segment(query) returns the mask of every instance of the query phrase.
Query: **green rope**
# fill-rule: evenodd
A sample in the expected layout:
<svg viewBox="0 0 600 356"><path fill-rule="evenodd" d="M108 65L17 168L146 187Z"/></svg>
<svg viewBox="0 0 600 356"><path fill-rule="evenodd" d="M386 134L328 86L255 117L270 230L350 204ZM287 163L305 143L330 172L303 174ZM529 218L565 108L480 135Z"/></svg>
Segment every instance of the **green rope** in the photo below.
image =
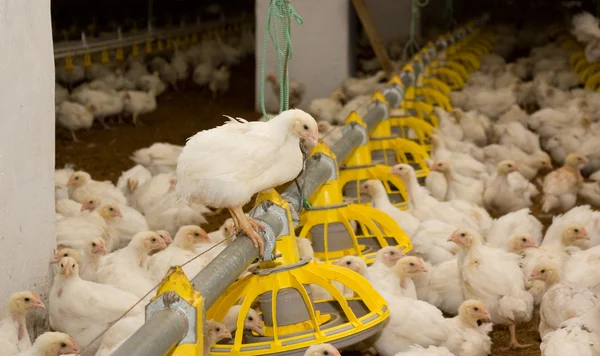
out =
<svg viewBox="0 0 600 356"><path fill-rule="evenodd" d="M267 38L269 36L276 50L280 92L280 104L279 113L289 109L289 87L287 62L292 56L291 27L291 22L292 18L297 24L303 24L303 19L296 12L290 4L289 0L271 0L269 7L263 40L263 49L261 67L261 107L263 115L267 121L270 119L267 114L265 106L265 69L267 50ZM282 21L279 30L278 19ZM280 32L282 42L280 44Z"/></svg>
<svg viewBox="0 0 600 356"><path fill-rule="evenodd" d="M409 55L409 51L416 52L420 49L417 42L415 41L416 23L420 17L420 8L428 5L429 0L412 0L411 11L411 17L409 31L409 41L405 45L403 52L403 60L407 60Z"/></svg>

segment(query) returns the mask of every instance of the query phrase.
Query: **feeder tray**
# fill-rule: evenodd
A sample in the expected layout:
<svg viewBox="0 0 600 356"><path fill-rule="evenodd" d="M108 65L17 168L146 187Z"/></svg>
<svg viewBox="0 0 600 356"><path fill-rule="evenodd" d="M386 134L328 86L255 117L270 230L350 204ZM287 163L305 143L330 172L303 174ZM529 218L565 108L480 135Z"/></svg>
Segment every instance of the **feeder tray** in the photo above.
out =
<svg viewBox="0 0 600 356"><path fill-rule="evenodd" d="M355 255L364 259L367 264L373 263L377 250L387 246L397 246L407 252L412 248L409 237L405 234L395 221L386 214L376 209L363 205L346 203L341 193L342 189L339 178L339 173L336 169L336 173L310 197L311 210L303 211L300 217L300 223L297 228L299 237L311 239L315 257L329 263L334 262L347 255ZM325 145L319 144L312 152L320 152L322 159L330 159L337 168L337 163L334 156Z"/></svg>
<svg viewBox="0 0 600 356"><path fill-rule="evenodd" d="M368 281L358 274L350 270L339 266L313 262L299 259L297 247L297 238L294 232L289 204L273 190L260 194L257 200L259 207L264 204L281 208L286 220L286 227L276 241L276 253L282 255L274 261L260 263L252 273L232 284L207 312L207 319L222 320L231 307L241 303L241 310L237 323L237 329L242 330L246 316L250 308L257 305L264 323L264 336L250 334L236 333L231 343L212 346L211 355L233 354L238 355L275 355L302 356L310 345L324 343L329 343L340 349L360 342L379 332L389 314L386 302L372 287ZM332 296L331 300L315 301L312 296L312 289L315 285L324 289ZM332 282L340 283L354 291L354 297L345 298Z"/></svg>
<svg viewBox="0 0 600 356"><path fill-rule="evenodd" d="M367 140L357 148L353 152L340 166L339 184L342 188L343 196L350 198L357 204L367 204L371 201L371 197L365 194L361 194L360 189L361 184L365 181L373 179L380 180L386 189L386 192L392 204L401 209L406 209L408 198L404 185L401 179L389 173L389 167L384 165L379 165L372 162L371 156ZM366 125L361 118L356 112L352 112L346 120L346 125L361 125L364 129L366 138Z"/></svg>

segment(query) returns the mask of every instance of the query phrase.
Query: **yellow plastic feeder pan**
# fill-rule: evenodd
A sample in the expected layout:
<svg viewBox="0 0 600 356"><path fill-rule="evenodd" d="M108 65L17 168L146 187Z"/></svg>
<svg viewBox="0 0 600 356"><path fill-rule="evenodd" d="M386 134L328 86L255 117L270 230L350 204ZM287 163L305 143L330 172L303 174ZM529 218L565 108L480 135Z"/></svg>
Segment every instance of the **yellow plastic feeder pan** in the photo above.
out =
<svg viewBox="0 0 600 356"><path fill-rule="evenodd" d="M367 139L359 147L354 150L350 156L343 161L339 168L339 181L344 197L351 198L357 204L369 204L372 198L360 191L361 184L368 180L375 179L381 181L392 204L401 209L407 209L408 196L403 183L397 176L389 173L389 167L384 165L374 164L372 161ZM366 131L366 125L362 119L356 112L352 112L346 120L346 125L360 125Z"/></svg>
<svg viewBox="0 0 600 356"><path fill-rule="evenodd" d="M300 223L296 229L298 237L310 239L316 257L325 262L332 263L347 255L355 255L364 259L367 264L373 263L377 250L387 246L397 246L407 252L411 249L412 245L409 238L393 219L386 214L369 206L357 204L352 204L344 200L338 171L308 199L312 209L303 211L300 215ZM319 144L312 152L320 152L322 159L331 159L337 168L336 159L326 146Z"/></svg>
<svg viewBox="0 0 600 356"><path fill-rule="evenodd" d="M369 141L369 149L371 153L372 160L378 163L380 162L385 165L392 166L401 163L409 164L414 167L417 177L420 181L424 181L429 172L429 168L426 161L429 157L426 149L419 144L408 139L402 138L392 134L391 127L393 120L389 119L383 119L373 130L370 134Z"/></svg>
<svg viewBox="0 0 600 356"><path fill-rule="evenodd" d="M276 244L276 252L282 256L273 261L260 263L251 273L232 284L207 312L207 319L222 320L232 306L241 304L241 310L237 322L237 331L233 339L213 346L210 355L274 355L301 356L309 346L322 343L331 343L339 349L358 343L379 332L389 314L388 306L383 298L373 289L368 281L358 274L340 266L301 260L298 253L296 237L294 233L289 205L273 189L258 198L259 204L267 200L275 204L285 211L284 215L287 219L287 232L278 237ZM264 335L241 331L250 308L255 308L262 317ZM318 300L312 295L318 290L329 297ZM347 298L335 285L341 286L352 291Z"/></svg>
<svg viewBox="0 0 600 356"><path fill-rule="evenodd" d="M419 118L407 115L403 109L390 109L390 117L391 133L397 135L402 138L411 140L423 147L428 153L432 150L430 139L433 134L433 126Z"/></svg>

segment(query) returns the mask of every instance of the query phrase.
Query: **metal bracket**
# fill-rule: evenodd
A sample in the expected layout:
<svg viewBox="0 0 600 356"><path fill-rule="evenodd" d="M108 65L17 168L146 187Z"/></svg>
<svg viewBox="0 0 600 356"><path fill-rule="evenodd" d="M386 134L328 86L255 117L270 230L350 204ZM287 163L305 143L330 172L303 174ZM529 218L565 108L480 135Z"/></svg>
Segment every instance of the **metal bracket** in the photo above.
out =
<svg viewBox="0 0 600 356"><path fill-rule="evenodd" d="M355 122L351 122L350 124L345 126L342 130L342 134L344 135L348 132L352 130L359 130L363 138L360 144L360 146L366 145L368 142L368 136L366 128L359 124Z"/></svg>
<svg viewBox="0 0 600 356"><path fill-rule="evenodd" d="M263 260L268 261L274 260L276 257L272 253L275 249L276 242L280 237L289 235L291 231L288 224L287 211L282 207L269 200L263 201L250 212L250 216L256 219L264 221L265 220L260 217L268 215L270 219L275 218L281 222L282 229L278 235L275 234L270 224L264 224L266 231L262 233L265 239L265 246L264 250L265 254Z"/></svg>
<svg viewBox="0 0 600 356"><path fill-rule="evenodd" d="M198 336L196 331L197 329L197 313L195 308L182 298L176 292L165 292L146 306L145 310L146 322L157 312L163 309L169 308L175 310L184 316L188 321L188 331L184 338L180 341L178 345L187 344L195 344Z"/></svg>
<svg viewBox="0 0 600 356"><path fill-rule="evenodd" d="M400 78L404 86L405 87L409 87L414 85L415 80L414 73L410 71L404 71L400 74Z"/></svg>
<svg viewBox="0 0 600 356"><path fill-rule="evenodd" d="M279 266L274 268L262 269L257 266L249 270L251 273L262 276L270 275L271 274L289 270L292 270L305 265L309 263L312 259L304 257L299 260L298 262L290 264Z"/></svg>
<svg viewBox="0 0 600 356"><path fill-rule="evenodd" d="M337 167L334 159L333 158L319 152L315 154L309 159L311 159L322 162L330 166L330 170L331 174L325 183L338 179Z"/></svg>

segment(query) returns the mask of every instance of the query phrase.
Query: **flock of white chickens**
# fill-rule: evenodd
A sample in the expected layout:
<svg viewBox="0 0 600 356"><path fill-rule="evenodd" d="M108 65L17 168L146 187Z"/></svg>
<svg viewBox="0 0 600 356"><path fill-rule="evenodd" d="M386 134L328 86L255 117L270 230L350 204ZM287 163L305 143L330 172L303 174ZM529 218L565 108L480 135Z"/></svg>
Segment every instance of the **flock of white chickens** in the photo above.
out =
<svg viewBox="0 0 600 356"><path fill-rule="evenodd" d="M600 306L598 300L600 276L595 269L600 255L600 214L587 205L577 205L578 198L600 206L600 158L599 93L578 88L578 79L569 66L570 53L552 43L534 47L529 56L508 64L500 54L507 55L520 42L513 28L497 27L495 53L481 58L481 72L473 73L464 89L450 94L455 109L449 112L436 108L440 126L432 138L431 169L424 188L419 185L413 166L399 163L390 170L404 182L409 198L407 211L392 206L381 181L365 181L360 191L372 197L372 206L390 215L412 239L413 248L407 257L397 246L381 249L371 267L355 255L343 257L336 264L362 274L387 301L391 315L372 346L381 356L408 355L482 356L491 354L492 342L489 336L493 324L506 325L511 337L509 348L535 347L518 343L517 326L538 317L542 355L600 355ZM0 349L3 355L109 355L144 323L144 307L170 266L181 265L191 279L227 245L235 229L231 218L217 231L208 233L199 227L213 213L202 205L182 201L175 192L177 163L183 147L160 142L134 152L135 167L123 172L117 183L97 181L86 172L65 168L56 170L56 251L51 260L55 277L46 306L37 294L27 291L15 293L7 304L8 315L0 321ZM148 62L155 75L139 60L130 60L125 74L99 65L67 73L57 72L59 81L70 85L86 78L93 80L74 89L71 93L57 85L57 121L72 132L92 126L92 122L129 112L138 123L138 115L156 108L155 96L165 90L166 83L176 88L194 67L193 82L208 86L213 93L227 91L228 69L218 63L234 64L254 48L254 40L242 33L241 37L211 40L175 53L169 62L159 56ZM340 125L351 111L362 109L372 92L382 87L383 72L369 78L349 78L330 97L312 100L307 111L319 122L319 134L330 146L342 138ZM206 348L235 332L240 306L232 308L223 321L207 321ZM31 345L25 321L28 311L46 307L53 332L44 333ZM531 211L532 199L540 194L543 214L556 214L546 232ZM244 328L263 335L263 324L259 314L251 309L245 319ZM311 346L305 355L340 355L336 349L327 344ZM302 99L303 85L290 83L293 105ZM314 255L304 239L299 245L302 255ZM590 182L583 181L582 171L589 175ZM524 109L539 106L531 115ZM550 172L542 180L539 173L545 170ZM276 78L269 79L278 91ZM221 241L220 247L206 251ZM187 262L204 251L200 258Z"/></svg>
<svg viewBox="0 0 600 356"><path fill-rule="evenodd" d="M176 90L190 79L200 88L209 88L214 97L228 92L230 79L230 66L238 64L244 57L253 53L255 44L253 31L243 30L239 35L231 34L222 38L216 33L213 39L205 39L186 48L176 49L171 55L161 54L131 57L125 63L107 64L95 63L86 68L82 65L76 64L70 71L61 66L56 68L56 89L55 102L57 123L71 132L73 140L77 140L76 131L91 128L95 119L107 128L106 119L117 119L121 121L123 116L131 117L134 125L142 124L138 116L154 111L157 106L156 97L170 87Z"/></svg>

